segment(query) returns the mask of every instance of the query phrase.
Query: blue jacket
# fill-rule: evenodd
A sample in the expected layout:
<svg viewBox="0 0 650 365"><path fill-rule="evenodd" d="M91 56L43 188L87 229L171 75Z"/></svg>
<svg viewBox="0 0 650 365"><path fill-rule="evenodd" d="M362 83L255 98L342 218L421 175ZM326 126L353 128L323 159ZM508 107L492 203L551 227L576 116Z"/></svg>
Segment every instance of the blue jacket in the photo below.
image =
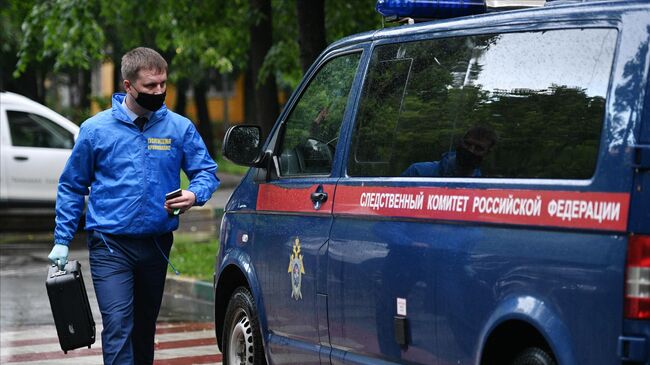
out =
<svg viewBox="0 0 650 365"><path fill-rule="evenodd" d="M157 235L178 229L179 216L170 216L164 208L165 194L180 187L180 170L184 171L190 180L189 190L196 195L196 205L203 205L211 196L220 183L216 175L217 166L210 156L200 136L191 121L167 109L164 105L150 117L142 133L130 119L121 104L126 94L113 94L112 108L101 112L87 120L81 126L79 135L59 181L56 209L55 243L67 245L72 240L84 207L84 196L89 195L85 228L111 234L135 236Z"/></svg>
<svg viewBox="0 0 650 365"><path fill-rule="evenodd" d="M450 177L457 176L456 167L456 152L450 152L444 153L440 161L415 163L409 166L401 175L407 177ZM471 177L480 177L481 175L480 169L477 168L472 172Z"/></svg>

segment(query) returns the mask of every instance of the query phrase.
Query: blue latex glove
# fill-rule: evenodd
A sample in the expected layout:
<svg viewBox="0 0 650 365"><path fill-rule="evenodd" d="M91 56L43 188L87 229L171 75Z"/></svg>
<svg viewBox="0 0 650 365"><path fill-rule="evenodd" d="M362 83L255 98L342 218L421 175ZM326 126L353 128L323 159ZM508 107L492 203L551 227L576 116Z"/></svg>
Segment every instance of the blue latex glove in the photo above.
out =
<svg viewBox="0 0 650 365"><path fill-rule="evenodd" d="M69 249L68 246L60 244L55 244L53 248L48 256L48 258L52 264L59 266L59 270L63 270L68 260L68 253Z"/></svg>

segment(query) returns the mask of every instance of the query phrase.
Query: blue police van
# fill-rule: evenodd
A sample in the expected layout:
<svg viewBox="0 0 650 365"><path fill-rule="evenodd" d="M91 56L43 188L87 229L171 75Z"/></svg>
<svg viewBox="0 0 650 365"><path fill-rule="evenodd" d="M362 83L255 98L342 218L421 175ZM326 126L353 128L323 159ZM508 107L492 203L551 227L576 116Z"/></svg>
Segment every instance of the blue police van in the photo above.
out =
<svg viewBox="0 0 650 365"><path fill-rule="evenodd" d="M405 24L344 38L328 47L308 71L265 141L258 127L242 125L230 128L224 140L224 156L251 168L228 201L221 227L221 246L215 270L215 333L226 364L650 364L650 97L648 91L650 55L650 1L551 2L536 8L488 11L482 0L448 1L379 0L377 8L382 14ZM502 0L489 0L492 6L513 6ZM516 6L539 2L515 1Z"/></svg>

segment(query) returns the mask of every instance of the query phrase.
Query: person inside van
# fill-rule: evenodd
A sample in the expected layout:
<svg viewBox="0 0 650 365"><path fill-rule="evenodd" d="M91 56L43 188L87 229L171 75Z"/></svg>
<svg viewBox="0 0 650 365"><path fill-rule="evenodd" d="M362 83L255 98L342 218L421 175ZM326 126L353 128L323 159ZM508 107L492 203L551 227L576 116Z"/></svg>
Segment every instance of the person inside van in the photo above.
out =
<svg viewBox="0 0 650 365"><path fill-rule="evenodd" d="M439 161L427 162L418 162L409 166L401 175L405 177L480 177L481 173L480 166L484 158L490 151L497 141L497 134L490 128L482 126L476 126L471 128L465 133L463 137L456 145L455 151L445 152Z"/></svg>

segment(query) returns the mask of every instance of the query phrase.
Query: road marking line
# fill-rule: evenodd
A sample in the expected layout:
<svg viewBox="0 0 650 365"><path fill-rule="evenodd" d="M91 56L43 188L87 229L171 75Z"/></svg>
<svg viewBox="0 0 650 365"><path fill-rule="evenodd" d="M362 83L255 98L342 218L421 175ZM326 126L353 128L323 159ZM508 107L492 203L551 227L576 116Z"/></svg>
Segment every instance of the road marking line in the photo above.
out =
<svg viewBox="0 0 650 365"><path fill-rule="evenodd" d="M204 364L208 364L221 363L222 359L221 353L216 355L208 355L196 356L182 357L173 359L159 360L154 360L154 365L185 365Z"/></svg>
<svg viewBox="0 0 650 365"><path fill-rule="evenodd" d="M177 324L162 324L157 327L155 350L155 358L165 362L160 364L195 364L214 363L222 360L216 345L216 339L212 330L215 326L211 323L190 323L186 322ZM12 335L22 339L14 339L2 341L2 353L0 357L0 363L47 362L76 358L75 363L90 361L101 363L102 354L100 337L91 349L84 348L71 351L65 354L58 348L58 340L54 331L52 337L27 338L21 337L19 332L12 332ZM52 332L52 328L41 328L48 331L38 332L42 337L45 332ZM97 327L98 333L101 333L101 327ZM33 328L24 330L33 332Z"/></svg>

